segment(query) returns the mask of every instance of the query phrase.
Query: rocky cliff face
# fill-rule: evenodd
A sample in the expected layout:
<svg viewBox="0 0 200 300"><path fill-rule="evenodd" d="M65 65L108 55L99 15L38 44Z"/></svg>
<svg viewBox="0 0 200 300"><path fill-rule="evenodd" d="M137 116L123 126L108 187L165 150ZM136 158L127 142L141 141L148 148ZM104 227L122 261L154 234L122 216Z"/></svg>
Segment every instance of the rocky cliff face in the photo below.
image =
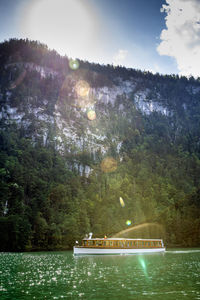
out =
<svg viewBox="0 0 200 300"><path fill-rule="evenodd" d="M0 100L1 104L0 111L1 125L15 123L25 136L31 138L33 142L40 140L44 146L50 143L54 143L55 148L64 155L68 153L75 156L79 153L87 151L95 161L97 154L108 155L112 148L120 156L121 150L126 139L133 135L141 136L144 130L144 119L150 119L156 116L160 118L160 123L168 121L168 139L173 143L184 130L184 122L192 117L193 111L199 110L200 87L199 81L173 76L160 76L108 66L102 67L98 71L99 66L88 65L77 61L65 61L65 69L60 70L54 66L50 67L42 61L42 56L38 60L41 64L31 61L31 57L21 58L22 49L18 49L17 53L6 56L4 52L4 61L1 67ZM90 166L77 163L75 158L75 164L81 173L86 170L87 175L90 171ZM196 140L199 130L195 134Z"/></svg>

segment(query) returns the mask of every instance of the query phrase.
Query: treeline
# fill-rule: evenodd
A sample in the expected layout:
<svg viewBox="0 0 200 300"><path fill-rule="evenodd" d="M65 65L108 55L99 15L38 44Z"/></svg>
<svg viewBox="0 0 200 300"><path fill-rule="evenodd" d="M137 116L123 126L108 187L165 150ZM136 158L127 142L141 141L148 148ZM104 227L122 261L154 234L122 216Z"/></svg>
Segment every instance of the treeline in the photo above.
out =
<svg viewBox="0 0 200 300"><path fill-rule="evenodd" d="M53 69L63 75L65 75L72 71L69 65L71 58L59 55L55 50L48 49L48 46L38 41L34 41L26 39L17 39L13 38L0 44L0 69L4 68L5 64L9 64L19 62L32 62L39 65ZM82 73L90 79L92 84L96 87L106 85L110 82L115 82L119 77L124 80L128 80L131 78L136 78L140 83L146 87L152 82L163 84L169 83L173 85L180 84L186 84L191 83L194 87L200 85L200 78L196 79L191 75L189 79L184 76L180 76L176 74L168 75L162 75L158 73L154 74L148 71L143 71L131 68L126 68L122 66L115 66L111 64L103 65L96 63L91 63L77 59L76 60L80 68ZM97 74L98 82L95 78L94 73Z"/></svg>

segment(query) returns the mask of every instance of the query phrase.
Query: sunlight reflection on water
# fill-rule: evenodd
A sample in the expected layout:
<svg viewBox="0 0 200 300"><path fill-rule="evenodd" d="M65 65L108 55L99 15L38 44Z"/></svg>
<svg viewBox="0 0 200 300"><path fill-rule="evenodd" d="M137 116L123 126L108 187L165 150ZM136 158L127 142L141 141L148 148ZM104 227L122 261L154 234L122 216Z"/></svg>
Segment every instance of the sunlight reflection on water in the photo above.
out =
<svg viewBox="0 0 200 300"><path fill-rule="evenodd" d="M200 299L200 282L199 278L200 260L200 250L195 252L183 250L168 251L164 254L139 255L79 256L73 256L72 252L60 252L20 253L1 253L0 256L0 285L1 299L90 299L94 300L99 299L167 299Z"/></svg>

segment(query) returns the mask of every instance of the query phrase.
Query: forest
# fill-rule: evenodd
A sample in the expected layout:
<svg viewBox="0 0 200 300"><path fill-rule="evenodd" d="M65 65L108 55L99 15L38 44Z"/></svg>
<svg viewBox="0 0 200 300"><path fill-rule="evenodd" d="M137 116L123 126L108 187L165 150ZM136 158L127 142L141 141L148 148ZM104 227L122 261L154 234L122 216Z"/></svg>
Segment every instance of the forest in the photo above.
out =
<svg viewBox="0 0 200 300"><path fill-rule="evenodd" d="M158 224L163 230L158 232L148 227L138 232L132 230L131 237L157 238L163 238L167 247L200 247L200 79L181 77L177 75L163 75L132 69L127 69L122 66L102 65L76 60L61 56L53 50L49 50L47 46L35 41L11 39L0 44L0 241L0 251L71 250L76 240L80 241L90 231L95 237L111 236L125 229L142 224ZM94 91L98 89L117 85L119 80L126 81L131 78L135 83L134 90L128 95L118 95L114 106L100 102L95 102L96 120L90 120L84 117L85 111L80 107L74 106L73 83L78 78L87 81ZM136 93L148 89L147 101L153 99L171 113L165 114L155 111L146 115L137 107L134 101ZM62 136L55 120L55 106L67 127L72 126L80 140L84 139L84 146L79 147ZM99 141L92 151L85 134L89 127L92 133L98 131L105 137L101 143L106 151L101 151ZM48 75L44 76L35 69L30 69L30 63L46 68ZM47 118L37 118L34 112L41 109ZM11 117L13 111L20 113L22 117L17 121ZM89 174L80 171L80 166L89 168ZM57 138L59 134L63 137L61 149ZM123 112L119 107L123 103ZM117 146L120 140L120 150Z"/></svg>

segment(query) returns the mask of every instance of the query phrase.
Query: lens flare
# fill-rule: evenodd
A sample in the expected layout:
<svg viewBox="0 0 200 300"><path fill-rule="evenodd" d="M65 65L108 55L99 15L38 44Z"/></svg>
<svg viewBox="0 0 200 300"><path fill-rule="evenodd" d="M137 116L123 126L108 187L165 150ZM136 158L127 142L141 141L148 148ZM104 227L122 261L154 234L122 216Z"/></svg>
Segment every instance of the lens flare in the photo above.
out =
<svg viewBox="0 0 200 300"><path fill-rule="evenodd" d="M89 96L90 88L89 84L85 81L83 80L81 80L77 82L75 86L75 90L77 94L78 97L87 98Z"/></svg>
<svg viewBox="0 0 200 300"><path fill-rule="evenodd" d="M146 265L144 260L142 259L141 258L140 263L143 269L146 269Z"/></svg>
<svg viewBox="0 0 200 300"><path fill-rule="evenodd" d="M112 238L117 238L126 236L132 238L137 238L135 237L141 238L143 235L145 239L146 238L161 238L161 236L165 236L165 230L163 226L157 223L143 223L135 226L131 226L131 227L121 231L112 236Z"/></svg>
<svg viewBox="0 0 200 300"><path fill-rule="evenodd" d="M146 263L143 257L141 256L139 256L138 259L139 263L142 268L143 271L146 278L148 278L147 267Z"/></svg>
<svg viewBox="0 0 200 300"><path fill-rule="evenodd" d="M142 257L138 257L140 258L138 259L140 264L142 267L145 272L146 270L146 264L143 258Z"/></svg>
<svg viewBox="0 0 200 300"><path fill-rule="evenodd" d="M89 110L87 113L87 115L88 119L92 121L96 119L96 114L94 110Z"/></svg>
<svg viewBox="0 0 200 300"><path fill-rule="evenodd" d="M122 207L125 207L125 205L124 201L122 197L119 198L120 204Z"/></svg>
<svg viewBox="0 0 200 300"><path fill-rule="evenodd" d="M74 72L73 74L66 76L61 87L59 96L59 100L63 103L65 102L71 106L75 107L82 108L86 111L86 109L91 110L93 110L94 103L94 98L92 92L90 92L90 87L88 83L86 81L82 80L77 81L77 77ZM71 94L70 100L69 98L69 94Z"/></svg>
<svg viewBox="0 0 200 300"><path fill-rule="evenodd" d="M105 173L114 172L117 168L117 163L115 159L111 157L106 157L101 163L101 170Z"/></svg>
<svg viewBox="0 0 200 300"><path fill-rule="evenodd" d="M79 68L79 64L78 60L74 59L76 60L70 59L69 62L69 67L73 70L77 70Z"/></svg>
<svg viewBox="0 0 200 300"><path fill-rule="evenodd" d="M126 223L127 226L130 226L131 224L131 220L127 220Z"/></svg>

